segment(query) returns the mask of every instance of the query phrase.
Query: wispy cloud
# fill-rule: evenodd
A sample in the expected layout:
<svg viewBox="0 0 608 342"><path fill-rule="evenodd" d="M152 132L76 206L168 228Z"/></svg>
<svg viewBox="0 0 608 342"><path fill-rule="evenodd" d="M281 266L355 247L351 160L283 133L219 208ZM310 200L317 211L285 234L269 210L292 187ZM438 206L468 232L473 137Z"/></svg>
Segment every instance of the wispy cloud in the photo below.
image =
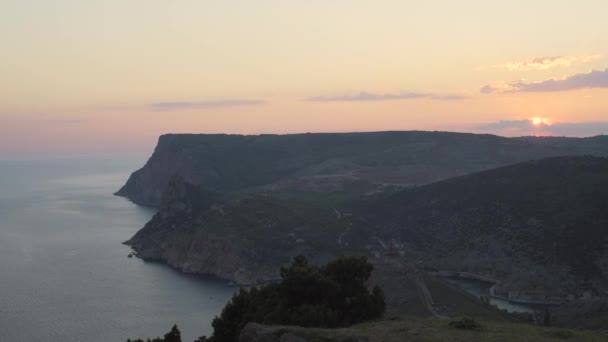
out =
<svg viewBox="0 0 608 342"><path fill-rule="evenodd" d="M514 82L496 81L483 86L480 91L487 94L492 93L505 93L528 92L551 92L595 88L608 88L608 69L602 70L594 70L588 73L575 74L558 79L550 79L539 82L532 82L518 81Z"/></svg>
<svg viewBox="0 0 608 342"><path fill-rule="evenodd" d="M320 96L308 98L305 101L318 102L351 102L374 101L404 100L415 99L449 100L463 100L468 98L467 96L458 94L448 94L444 95L438 94L424 93L410 92L379 94L367 92L362 92L352 95L330 96Z"/></svg>
<svg viewBox="0 0 608 342"><path fill-rule="evenodd" d="M517 91L516 84L520 83L522 82L514 82L510 83L506 81L501 80L497 81L494 81L490 83L483 86L480 90L480 92L485 94L496 93L512 93Z"/></svg>
<svg viewBox="0 0 608 342"><path fill-rule="evenodd" d="M35 123L49 125L73 125L86 123L91 121L89 119L85 119L77 118L79 119L61 118L57 118L35 117L14 117L10 116L4 117L0 116L0 122L14 124L28 124Z"/></svg>
<svg viewBox="0 0 608 342"><path fill-rule="evenodd" d="M608 134L608 122L588 122L580 123L558 122L549 124L541 121L535 124L533 120L524 119L518 120L506 120L480 125L476 128L481 131L502 135L513 136L545 135L564 136L577 136L581 137Z"/></svg>
<svg viewBox="0 0 608 342"><path fill-rule="evenodd" d="M377 94L366 92L362 92L353 95L331 96L320 96L308 98L307 101L318 102L345 102L368 101L375 101L398 100L413 99L424 98L429 97L429 94L421 93L406 92L402 93L394 94Z"/></svg>
<svg viewBox="0 0 608 342"><path fill-rule="evenodd" d="M154 103L147 105L151 110L165 111L199 109L220 108L225 107L248 106L262 105L266 102L262 100L252 99L229 99L227 100L194 101L186 101L164 102Z"/></svg>
<svg viewBox="0 0 608 342"><path fill-rule="evenodd" d="M586 63L600 58L602 55L589 55L585 56L553 56L535 57L529 60L523 61L510 61L497 65L493 65L494 68L498 68L505 69L512 72L516 72L536 70L545 70L560 67L564 68L569 67L576 62Z"/></svg>
<svg viewBox="0 0 608 342"><path fill-rule="evenodd" d="M435 100L443 100L447 101L458 100L464 100L469 98L468 96L459 94L448 94L446 95L432 95L428 98Z"/></svg>

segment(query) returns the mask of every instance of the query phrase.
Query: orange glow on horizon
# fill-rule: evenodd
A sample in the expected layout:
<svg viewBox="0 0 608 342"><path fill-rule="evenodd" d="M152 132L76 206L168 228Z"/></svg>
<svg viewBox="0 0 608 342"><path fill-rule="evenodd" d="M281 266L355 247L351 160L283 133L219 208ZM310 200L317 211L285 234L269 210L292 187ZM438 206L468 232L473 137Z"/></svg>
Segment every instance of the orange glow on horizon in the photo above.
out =
<svg viewBox="0 0 608 342"><path fill-rule="evenodd" d="M542 124L547 125L551 125L551 121L549 119L541 117L534 117L529 120L531 121L533 125L538 126Z"/></svg>

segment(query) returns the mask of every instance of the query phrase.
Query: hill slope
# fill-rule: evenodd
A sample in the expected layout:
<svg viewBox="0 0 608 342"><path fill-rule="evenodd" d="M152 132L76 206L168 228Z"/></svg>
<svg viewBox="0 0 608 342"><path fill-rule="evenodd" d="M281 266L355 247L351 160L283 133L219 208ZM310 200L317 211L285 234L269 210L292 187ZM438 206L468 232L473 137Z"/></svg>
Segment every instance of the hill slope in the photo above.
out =
<svg viewBox="0 0 608 342"><path fill-rule="evenodd" d="M569 294L581 296L587 289L601 295L608 287L608 159L591 157L559 157L519 164L448 180L433 184L372 199L357 205L362 218L373 225L373 229L359 224L360 234L372 232L371 236L386 240L396 240L405 254L420 261L424 265L438 268L482 273L503 281L503 292L520 290L544 296L565 296Z"/></svg>

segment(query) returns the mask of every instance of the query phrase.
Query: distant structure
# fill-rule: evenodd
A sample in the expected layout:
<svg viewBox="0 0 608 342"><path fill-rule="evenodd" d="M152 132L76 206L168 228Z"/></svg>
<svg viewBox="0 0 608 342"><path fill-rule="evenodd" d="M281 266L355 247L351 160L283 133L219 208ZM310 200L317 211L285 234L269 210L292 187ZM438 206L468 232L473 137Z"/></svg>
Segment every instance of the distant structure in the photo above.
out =
<svg viewBox="0 0 608 342"><path fill-rule="evenodd" d="M395 257L399 256L399 250L398 245L395 240L392 240L388 243L386 255L393 257Z"/></svg>

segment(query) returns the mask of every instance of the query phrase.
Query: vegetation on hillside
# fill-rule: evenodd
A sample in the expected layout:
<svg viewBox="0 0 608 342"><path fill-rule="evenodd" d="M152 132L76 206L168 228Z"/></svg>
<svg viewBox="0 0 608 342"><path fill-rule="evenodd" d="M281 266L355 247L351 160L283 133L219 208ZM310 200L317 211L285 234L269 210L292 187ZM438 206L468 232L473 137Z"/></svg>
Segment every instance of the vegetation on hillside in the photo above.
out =
<svg viewBox="0 0 608 342"><path fill-rule="evenodd" d="M514 165L448 180L367 200L359 204L359 212L365 221L358 225L356 231L384 239L408 242L402 250L429 266L444 269L488 274L501 280L505 292L509 289L527 291L543 295L564 297L568 295L580 297L586 290L597 296L608 288L608 264L605 257L608 250L608 182L608 159L593 157L558 157ZM370 230L370 221L375 229Z"/></svg>

